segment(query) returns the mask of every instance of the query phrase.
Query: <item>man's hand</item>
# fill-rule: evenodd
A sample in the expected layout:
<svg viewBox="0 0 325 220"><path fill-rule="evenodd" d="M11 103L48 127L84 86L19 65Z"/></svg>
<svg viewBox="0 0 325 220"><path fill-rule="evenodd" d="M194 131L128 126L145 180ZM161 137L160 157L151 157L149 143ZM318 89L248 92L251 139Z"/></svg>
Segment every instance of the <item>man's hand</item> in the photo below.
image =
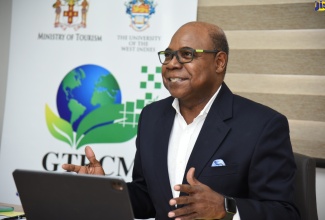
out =
<svg viewBox="0 0 325 220"><path fill-rule="evenodd" d="M226 214L224 206L224 196L214 191L208 186L203 184L196 179L194 175L195 168L191 167L189 170L186 177L189 184L175 185L174 188L177 191L184 192L188 194L188 196L183 196L176 198L171 199L169 203L171 206L180 205L186 205L183 207L175 210L168 213L168 217L173 218L176 220L181 220L204 219L222 219Z"/></svg>
<svg viewBox="0 0 325 220"><path fill-rule="evenodd" d="M88 165L84 166L75 165L71 164L63 164L62 167L65 170L75 172L79 174L90 174L101 175L105 175L105 173L101 165L98 160L97 160L93 151L90 146L86 146L85 151L86 156L90 163Z"/></svg>

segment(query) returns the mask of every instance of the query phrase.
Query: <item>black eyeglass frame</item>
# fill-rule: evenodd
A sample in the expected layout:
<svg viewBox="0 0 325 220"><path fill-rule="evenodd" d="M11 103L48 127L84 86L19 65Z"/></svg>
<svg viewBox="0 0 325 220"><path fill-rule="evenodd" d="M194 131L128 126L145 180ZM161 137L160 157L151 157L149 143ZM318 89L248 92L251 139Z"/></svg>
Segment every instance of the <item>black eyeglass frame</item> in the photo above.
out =
<svg viewBox="0 0 325 220"><path fill-rule="evenodd" d="M192 62L194 58L194 53L218 53L221 51L219 50L207 50L201 49L185 48L181 48L181 49L174 51L170 50L160 51L158 53L159 61L160 61L162 65L166 65L176 56L177 61L181 64L188 63ZM177 52L181 50L188 50L192 52L191 60L183 62L182 60L181 62ZM162 62L160 55L163 54L165 54L167 52L171 54L171 57L169 61L167 62Z"/></svg>

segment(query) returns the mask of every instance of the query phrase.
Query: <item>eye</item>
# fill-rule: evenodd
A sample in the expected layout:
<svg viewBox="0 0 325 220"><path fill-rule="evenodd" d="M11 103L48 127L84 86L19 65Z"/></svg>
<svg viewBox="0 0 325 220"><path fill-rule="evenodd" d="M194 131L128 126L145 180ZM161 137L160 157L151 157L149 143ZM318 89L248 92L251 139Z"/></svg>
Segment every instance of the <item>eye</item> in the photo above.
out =
<svg viewBox="0 0 325 220"><path fill-rule="evenodd" d="M191 50L187 50L186 49L182 50L179 50L180 56L183 58L187 59L191 59L193 56L193 52Z"/></svg>
<svg viewBox="0 0 325 220"><path fill-rule="evenodd" d="M169 51L165 51L164 54L165 58L170 58L172 55L173 54Z"/></svg>

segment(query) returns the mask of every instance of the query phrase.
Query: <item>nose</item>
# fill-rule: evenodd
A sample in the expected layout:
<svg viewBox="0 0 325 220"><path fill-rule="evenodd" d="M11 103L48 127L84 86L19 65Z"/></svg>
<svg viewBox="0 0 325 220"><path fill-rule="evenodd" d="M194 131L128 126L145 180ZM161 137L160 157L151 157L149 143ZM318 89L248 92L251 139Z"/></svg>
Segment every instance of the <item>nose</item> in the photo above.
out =
<svg viewBox="0 0 325 220"><path fill-rule="evenodd" d="M173 55L173 56L170 62L166 65L168 69L169 68L173 68L178 67L182 65L179 61L179 59L177 53L176 53L174 54Z"/></svg>

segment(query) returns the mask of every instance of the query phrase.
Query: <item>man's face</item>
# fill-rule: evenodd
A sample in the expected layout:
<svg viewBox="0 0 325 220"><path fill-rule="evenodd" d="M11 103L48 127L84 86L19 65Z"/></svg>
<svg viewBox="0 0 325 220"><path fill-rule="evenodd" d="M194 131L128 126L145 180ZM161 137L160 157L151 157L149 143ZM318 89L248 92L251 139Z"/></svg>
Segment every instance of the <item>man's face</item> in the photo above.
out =
<svg viewBox="0 0 325 220"><path fill-rule="evenodd" d="M180 102L192 104L198 103L207 99L210 99L219 87L223 80L223 73L218 73L217 69L216 54L212 53L195 53L193 61L189 63L180 64L174 55L173 59L167 64L162 66L162 76L164 85L173 97L178 98ZM168 48L168 49L173 51L188 47L190 48L197 49L214 50L212 42L205 28L200 26L192 27L194 26L185 26L178 30L173 37Z"/></svg>

